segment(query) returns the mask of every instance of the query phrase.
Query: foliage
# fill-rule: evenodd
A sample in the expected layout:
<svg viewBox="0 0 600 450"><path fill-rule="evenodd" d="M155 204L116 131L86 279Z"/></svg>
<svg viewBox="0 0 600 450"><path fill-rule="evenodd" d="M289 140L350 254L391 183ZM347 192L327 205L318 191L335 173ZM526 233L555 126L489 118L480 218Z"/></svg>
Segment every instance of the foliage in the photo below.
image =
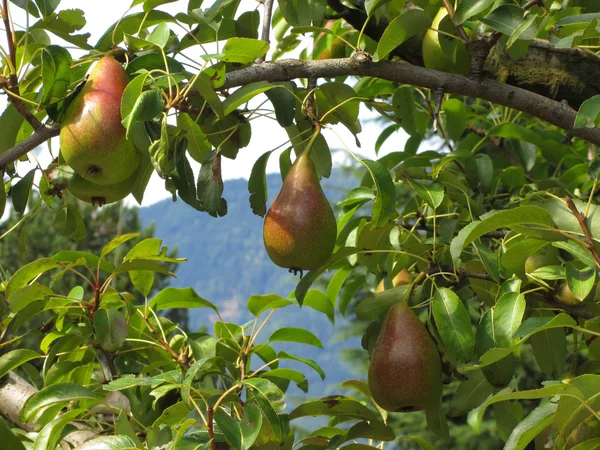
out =
<svg viewBox="0 0 600 450"><path fill-rule="evenodd" d="M152 295L156 274L172 276L171 265L182 261L168 254L160 239L148 238L123 251L139 233L121 234L90 253L65 249L21 266L0 285L3 297L2 340L13 332L13 339L1 343L0 376L24 376L40 390L19 406L19 422L26 434L0 420L0 435L13 446L55 450L60 441L77 445L74 422L96 436L78 448L231 448L364 450L396 439L393 416L374 405L363 379L343 384L354 393L304 401L291 411L284 408L289 384L308 390L306 371L324 372L316 362L286 351L275 352L271 343L294 343L322 348L323 343L301 323L273 331L263 343L256 340L273 314L296 303L319 311L333 322L336 310L364 321L363 348L369 355L385 314L393 304L406 301L421 315L442 356L450 410L431 404L424 413L434 444L412 435L398 438L426 448L443 446L460 428L449 429L446 415L477 430L493 410L496 435L505 441L505 449L524 449L539 435L559 449L598 443L599 377L597 272L600 267L597 146L600 142L598 3L589 0L500 2L491 0L424 1L365 1L350 8L335 0L306 2L279 1L272 16L273 41L266 26L259 38L260 10L242 12L238 1L218 0L210 5L191 0L173 16L158 8L169 0L139 0L93 45L81 30L86 22L81 10L59 10L59 0L3 1L1 8L8 44L0 49L2 68L0 86L11 102L0 117L0 165L5 189L0 189L0 212L9 204L19 217L20 229L43 209L59 234L77 241L89 235L78 202L49 176L53 166L23 170L19 159L59 131L64 115L92 63L105 54L123 61L130 79L120 104L122 125L143 157L132 194L141 203L152 172L164 178L166 189L194 209L218 218L228 213L221 172L222 157L234 159L252 138L252 119L263 114L287 131L290 144L279 156L282 175L289 171L292 149L298 156L309 140L319 176L328 178L332 170L331 145L318 130L346 128L359 143L361 106L379 115L384 126L374 151L400 130L410 136L404 148L369 161L353 155L365 176L339 203L337 246L326 264L303 275L289 299L272 294L250 296L247 307L255 319L243 325L217 321L212 334L186 331L162 314L170 310L199 308L219 314L218 307L188 287L167 287ZM256 161L248 185L251 210L263 216L270 196L265 179L266 162L276 149L269 149ZM39 350L23 347L20 334L42 313L49 316ZM526 258L551 246L558 249L556 263L525 271ZM328 425L301 436L289 424L309 416L329 417ZM8 8L26 8L30 20L25 30L15 29ZM112 281L128 278L145 303L137 304L133 292L120 292ZM404 268L413 274L413 283L392 287L393 276ZM262 62L296 52L303 61ZM433 43L444 61L422 54ZM265 113L254 101L266 97L273 107ZM271 17L272 2L266 1L262 17ZM382 278L386 291L371 292ZM54 36L69 42L68 48L55 44ZM78 278L57 284L67 272ZM315 284L327 280L325 293ZM21 250L27 233L18 235ZM533 366L534 376L520 376ZM195 174L192 159L202 164Z"/></svg>

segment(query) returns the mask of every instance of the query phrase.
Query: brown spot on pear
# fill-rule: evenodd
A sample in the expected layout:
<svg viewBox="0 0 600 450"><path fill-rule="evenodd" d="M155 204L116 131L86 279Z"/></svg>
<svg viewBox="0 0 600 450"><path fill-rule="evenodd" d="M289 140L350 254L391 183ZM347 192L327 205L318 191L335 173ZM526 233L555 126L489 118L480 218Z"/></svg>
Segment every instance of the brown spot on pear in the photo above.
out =
<svg viewBox="0 0 600 450"><path fill-rule="evenodd" d="M381 408L393 412L421 410L439 400L442 387L442 374L440 357L436 347L427 330L414 312L407 304L402 302L392 306L386 315L372 353L368 374L368 382L372 397Z"/></svg>
<svg viewBox="0 0 600 450"><path fill-rule="evenodd" d="M333 250L337 234L337 225L333 211L320 185L315 167L306 149L295 161L286 177L281 190L266 214L263 230L264 245L271 260L280 267L297 270L309 270L317 268L327 261Z"/></svg>
<svg viewBox="0 0 600 450"><path fill-rule="evenodd" d="M141 155L131 140L126 140L126 131L121 122L121 99L128 82L127 74L115 59L108 57L103 57L97 62L81 92L77 95L68 108L61 128L60 141L62 158L82 177L93 183L108 185L119 183L125 180L133 173L140 163Z"/></svg>

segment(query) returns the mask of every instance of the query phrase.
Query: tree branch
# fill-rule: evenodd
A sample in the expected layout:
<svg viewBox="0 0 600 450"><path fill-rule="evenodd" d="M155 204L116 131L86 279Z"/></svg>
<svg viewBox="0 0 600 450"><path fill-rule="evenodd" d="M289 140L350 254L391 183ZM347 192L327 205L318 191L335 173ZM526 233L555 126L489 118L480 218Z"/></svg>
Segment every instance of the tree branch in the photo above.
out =
<svg viewBox="0 0 600 450"><path fill-rule="evenodd" d="M270 43L270 39L269 37L270 33L272 13L274 0L264 0L263 4L264 6L264 12L262 28L261 36L261 40L265 41ZM257 63L264 62L264 57L257 59Z"/></svg>
<svg viewBox="0 0 600 450"><path fill-rule="evenodd" d="M594 241L587 223L587 219L583 212L582 214L569 196L565 198L567 206L571 211L577 220L584 234L586 241L587 247L594 259L598 267L600 268L600 255L597 250L594 244Z"/></svg>
<svg viewBox="0 0 600 450"><path fill-rule="evenodd" d="M239 86L258 81L287 81L298 78L331 78L339 76L369 76L431 89L443 88L448 93L478 98L521 111L539 118L595 145L600 145L600 128L573 128L577 112L571 108L556 101L526 90L489 79L471 79L464 76L427 69L400 62L382 61L374 63L358 54L351 58L328 60L303 61L297 60L283 60L261 64L227 74L223 89Z"/></svg>
<svg viewBox="0 0 600 450"><path fill-rule="evenodd" d="M42 127L33 133L30 137L19 143L9 150L1 154L0 155L0 172L9 164L17 160L44 142L51 138L59 135L60 131L60 125L56 124L50 125L42 125Z"/></svg>

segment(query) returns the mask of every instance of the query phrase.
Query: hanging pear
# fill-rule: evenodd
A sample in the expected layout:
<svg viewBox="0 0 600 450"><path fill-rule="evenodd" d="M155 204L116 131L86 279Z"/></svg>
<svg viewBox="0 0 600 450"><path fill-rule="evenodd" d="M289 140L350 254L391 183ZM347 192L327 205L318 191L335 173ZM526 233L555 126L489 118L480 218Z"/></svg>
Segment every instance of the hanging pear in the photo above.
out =
<svg viewBox="0 0 600 450"><path fill-rule="evenodd" d="M126 131L121 122L121 99L128 80L127 74L115 58L103 57L97 62L81 92L77 95L67 109L60 134L61 155L77 174L94 184L110 185L122 182L131 176L140 163L141 155L132 141L126 139Z"/></svg>
<svg viewBox="0 0 600 450"><path fill-rule="evenodd" d="M337 226L333 211L321 188L315 167L310 158L311 143L295 161L286 177L281 190L269 209L264 222L263 235L265 248L271 260L277 265L294 271L315 269L325 263L332 253L337 235Z"/></svg>
<svg viewBox="0 0 600 450"><path fill-rule="evenodd" d="M386 316L372 352L368 374L368 383L372 397L380 407L391 412L412 411L424 409L438 400L442 390L442 374L440 358L436 347L429 334L415 313L405 302L392 305Z"/></svg>

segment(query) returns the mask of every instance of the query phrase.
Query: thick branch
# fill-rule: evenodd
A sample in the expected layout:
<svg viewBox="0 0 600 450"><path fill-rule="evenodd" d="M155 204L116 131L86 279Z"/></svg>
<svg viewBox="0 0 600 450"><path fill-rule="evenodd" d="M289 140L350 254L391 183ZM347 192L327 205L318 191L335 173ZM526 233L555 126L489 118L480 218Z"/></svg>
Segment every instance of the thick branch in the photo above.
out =
<svg viewBox="0 0 600 450"><path fill-rule="evenodd" d="M227 74L224 89L259 81L287 81L298 78L312 78L333 77L345 75L369 76L431 89L443 88L444 92L487 100L493 103L509 107L530 114L567 131L573 136L579 137L600 146L600 128L573 128L577 111L558 102L529 91L488 79L473 80L467 77L433 70L415 66L400 62L392 62L388 61L372 62L365 57L330 60L302 61L296 60L284 60L257 65Z"/></svg>
<svg viewBox="0 0 600 450"><path fill-rule="evenodd" d="M60 127L57 123L52 125L45 125L33 133L30 137L19 143L9 150L4 153L0 154L0 171L6 167L9 164L17 160L44 142L51 138L59 135L60 131Z"/></svg>

